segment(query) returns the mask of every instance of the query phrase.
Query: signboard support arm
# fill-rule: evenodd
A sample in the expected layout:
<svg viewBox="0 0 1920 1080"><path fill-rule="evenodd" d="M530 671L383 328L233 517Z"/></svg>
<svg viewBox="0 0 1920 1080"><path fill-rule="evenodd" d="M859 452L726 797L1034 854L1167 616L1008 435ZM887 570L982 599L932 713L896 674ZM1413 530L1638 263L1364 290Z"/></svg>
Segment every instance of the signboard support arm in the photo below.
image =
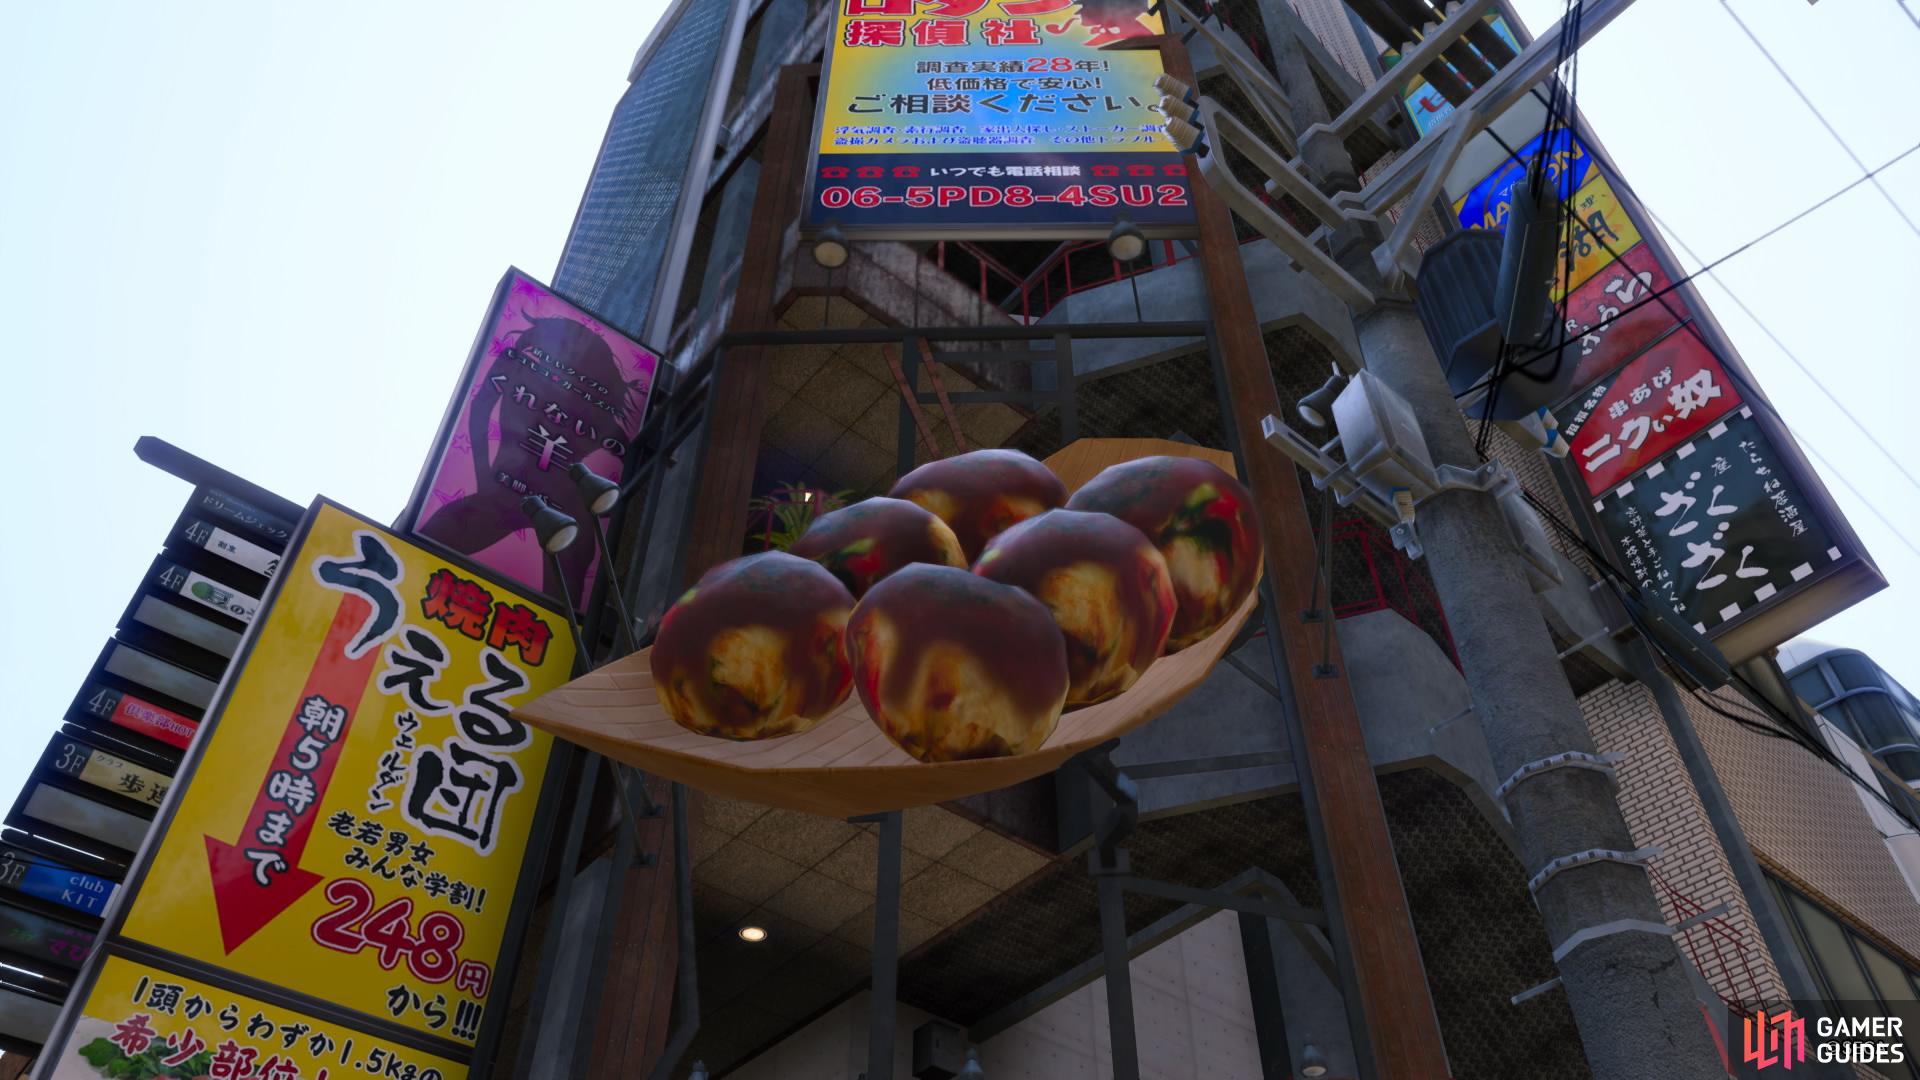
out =
<svg viewBox="0 0 1920 1080"><path fill-rule="evenodd" d="M543 1015L564 944L560 932L564 914L569 908L575 883L581 845L586 830L600 768L600 755L589 751L573 751L580 761L581 773L563 845L549 910L553 913L541 947L537 972L527 1008L528 1021ZM523 1034L514 1074L518 1076L535 1076L535 1058L538 1040ZM570 745L556 742L556 747Z"/></svg>
<svg viewBox="0 0 1920 1080"><path fill-rule="evenodd" d="M700 1021L696 949L696 929L694 917L688 817L688 794L685 785L676 782L671 785L670 796L673 821L674 867L678 944L674 1030L649 1076L649 1080L668 1080L697 1033Z"/></svg>
<svg viewBox="0 0 1920 1080"><path fill-rule="evenodd" d="M892 1080L897 1004L898 958L903 816L900 811L892 811L863 821L878 820L879 828L869 1041L866 1080Z"/></svg>

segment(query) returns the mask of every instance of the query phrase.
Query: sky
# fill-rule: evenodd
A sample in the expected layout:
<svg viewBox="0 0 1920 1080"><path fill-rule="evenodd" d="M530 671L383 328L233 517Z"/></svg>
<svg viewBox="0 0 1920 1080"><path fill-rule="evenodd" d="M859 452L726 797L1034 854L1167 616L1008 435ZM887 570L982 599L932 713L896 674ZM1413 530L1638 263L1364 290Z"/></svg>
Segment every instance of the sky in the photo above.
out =
<svg viewBox="0 0 1920 1080"><path fill-rule="evenodd" d="M21 462L11 498L26 516L0 536L0 585L14 598L0 638L0 672L8 689L0 806L8 805L117 620L189 490L132 456L139 435L158 435L302 504L322 493L376 519L392 520L409 492L497 279L510 264L549 279L611 109L661 3L137 3L12 4L9 60L0 70L0 288L11 314L6 371ZM1726 264L1704 293L1784 418L1864 496L1827 474L1828 485L1892 584L1815 631L1815 637L1865 649L1920 691L1920 639L1908 613L1920 592L1920 494L1728 298L1728 287L1881 439L1904 454L1920 354L1910 325L1920 290L1920 240L1868 185ZM1579 103L1641 197L1693 251L1715 259L1859 176L1858 170L1744 38L1716 0L1646 0L1617 20L1582 54ZM1897 58L1920 49L1920 30L1894 0L1735 0L1741 14L1866 162L1877 165L1920 140ZM1920 153L1882 175L1895 200L1920 217ZM1538 33L1558 19L1560 0L1519 0L1524 19Z"/></svg>

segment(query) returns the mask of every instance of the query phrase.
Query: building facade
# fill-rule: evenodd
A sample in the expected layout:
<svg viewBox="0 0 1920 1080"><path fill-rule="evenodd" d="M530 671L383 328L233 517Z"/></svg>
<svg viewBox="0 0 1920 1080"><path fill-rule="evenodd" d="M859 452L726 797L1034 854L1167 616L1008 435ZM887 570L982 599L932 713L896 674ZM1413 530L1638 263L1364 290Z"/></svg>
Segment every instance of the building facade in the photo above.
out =
<svg viewBox="0 0 1920 1080"><path fill-rule="evenodd" d="M1657 1054L1622 1072L1616 1031L1576 1006L1541 887L1511 795L1528 770L1496 767L1469 619L1428 558L1410 558L1382 523L1303 485L1277 513L1312 540L1269 574L1315 581L1299 612L1272 598L1193 691L1089 761L987 793L874 817L826 817L685 788L580 754L540 858L544 869L490 1075L536 1078L654 1076L810 1080L892 1077L1095 1078L1116 1075L1116 1050L1156 1078L1408 1077L1388 1028L1432 1028L1445 1075L1472 1080L1669 1074ZM825 502L880 495L912 466L967 450L1012 447L1042 459L1081 438L1153 439L1243 454L1247 444L1223 375L1208 252L1161 238L1124 264L1100 241L1013 238L855 242L840 266L816 259L798 221L817 85L836 10L819 0L678 0L635 57L553 278L554 291L665 356L611 538L634 634L619 631L619 604L591 604L584 636L600 660L647 642L666 608L709 565L772 545L778 510L800 492ZM1920 707L1857 652L1786 653L1734 605L1722 643L1759 641L1716 676L1663 614L1644 615L1586 511L1618 493L1588 491L1521 424L1464 422L1547 520L1534 549L1534 616L1559 655L1544 675L1578 707L1585 771L1603 775L1621 822L1620 879L1650 891L1663 923L1637 922L1685 967L1684 999L1662 1006L1739 1065L1738 1018L1808 996L1897 1007L1920 999ZM1388 33L1335 0L1224 0L1188 45L1199 92L1242 117L1257 107L1235 65L1253 65L1294 104L1285 126L1302 131L1368 101L1331 154L1302 149L1351 185L1388 174L1422 148L1398 94L1367 98ZM1338 292L1243 216L1231 223L1278 415L1288 415L1333 372L1369 369L1368 329ZM1305 640L1350 701L1343 749L1360 768L1332 803L1312 703L1289 645ZM1414 214L1410 259L1459 233L1474 182L1400 199L1372 225L1385 231ZM1409 932L1394 975L1424 1015L1380 1015L1354 943L1397 919ZM1269 192L1262 205L1328 251L1356 248L1349 229L1316 230L1310 200ZM1380 822L1380 850L1359 853L1329 837L1328 806ZM1451 78L1482 85L1505 60L1468 50ZM1536 93L1495 137L1522 139L1545 106ZM1461 153L1471 182L1503 161L1483 140ZM1684 292L1722 364L1743 373L1696 297ZM1384 868L1372 910L1354 906L1358 868ZM1103 922L1115 843L1124 846L1128 879ZM1261 168L1222 149L1234 178L1263 191ZM1117 1031L1108 1005L1124 970L1132 1012Z"/></svg>
<svg viewBox="0 0 1920 1080"><path fill-rule="evenodd" d="M986 344L928 342L938 405L905 378L895 347L850 332L929 326L990 329L1190 318L1205 308L1201 267L1179 244L1154 242L1142 264L1122 267L1098 242L864 243L837 273L815 265L789 216L770 231L750 229L782 141L779 96L806 90L826 46L832 9L810 0L684 0L640 53L555 277L557 288L668 354L677 398L708 398L660 424L688 426L659 456L645 512L627 515L621 540L634 611L648 629L681 586L710 512L699 459L735 407L752 414L751 493L765 500L792 486L854 498L884 492L904 467L963 449L1010 446L1045 457L1069 435L1160 438L1230 449L1229 426L1200 342L1111 339L1073 344L1074 412L1032 397L1058 388L1051 362L1001 366L966 355ZM1636 664L1624 622L1591 598L1603 577L1590 548L1548 531L1567 585L1538 598L1597 750L1618 756L1617 798L1696 990L1698 1013L1727 1047L1729 1015L1796 996L1768 944L1768 923L1832 997L1912 1001L1920 965L1920 911L1897 844L1912 817L1861 796L1858 777L1768 727L1802 703L1754 684L1705 691L1664 661ZM1555 964L1433 576L1369 520L1309 498L1297 507L1331 548L1330 602L1447 1060L1458 1078L1590 1076L1583 1031L1555 983ZM915 1036L972 1045L987 1077L1101 1077L1112 1071L1094 883L1085 869L1097 799L1087 778L1070 769L990 795L905 812L901 854L894 1076L916 1075ZM869 1076L879 827L692 793L688 820L698 1025L671 1067L746 1078ZM1328 930L1164 897L1132 896L1125 908L1140 1062L1149 1076L1373 1075ZM1187 699L1120 742L1112 761L1138 777L1140 824L1128 843L1136 874L1192 887L1256 893L1312 908L1326 902L1271 652L1251 637ZM524 1000L526 1038L549 1050L513 1058L540 1075L631 1075L688 1023L672 1012L672 963L663 959L597 1003ZM1289 88L1316 93L1334 115L1372 82L1380 38L1339 3L1219 4L1217 22ZM1315 389L1327 370L1363 366L1355 325L1325 287L1243 226L1241 254L1283 408ZM613 869L605 855L580 877L600 886L543 925L626 928L635 904L655 913L652 935L616 931L615 952L665 940L668 876ZM766 346L754 403L715 399L717 343L727 330L848 332L848 340ZM1569 491L1512 428L1500 427L1487 444L1551 513L1573 520ZM1384 106L1346 144L1356 174L1375 175L1416 141L1407 116ZM1894 769L1908 745L1831 713L1840 688L1814 701L1798 668L1791 689ZM756 249L776 256L778 288L743 315L734 293ZM1193 44L1201 91L1228 103L1241 96L1204 39ZM1399 207L1427 214L1423 247L1456 230L1451 207ZM1678 738L1697 739L1713 778L1705 791ZM717 545L758 550L752 522ZM1763 896L1741 886L1740 860L1758 864ZM580 1030L578 1050L558 1050L553 1022ZM667 832L641 826L636 845L670 849ZM1195 772L1197 758L1244 762ZM609 1038L637 1056L607 1058ZM1780 671L1764 654L1747 671Z"/></svg>

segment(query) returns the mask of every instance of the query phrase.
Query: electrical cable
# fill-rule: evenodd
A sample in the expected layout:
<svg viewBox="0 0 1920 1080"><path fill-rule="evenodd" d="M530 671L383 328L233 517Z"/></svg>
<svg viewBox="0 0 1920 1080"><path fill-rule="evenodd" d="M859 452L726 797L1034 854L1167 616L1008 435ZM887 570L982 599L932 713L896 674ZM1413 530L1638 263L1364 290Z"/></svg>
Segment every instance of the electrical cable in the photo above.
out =
<svg viewBox="0 0 1920 1080"><path fill-rule="evenodd" d="M1742 696L1750 702L1758 701L1766 707L1767 719L1776 723L1767 724L1734 714L1720 707L1704 687L1688 679L1694 696L1706 707L1743 727L1771 737L1794 742L1823 762L1839 770L1856 785L1888 807L1897 816L1920 831L1920 820L1916 820L1913 810L1897 806L1880 790L1869 784L1823 743L1812 742L1790 719L1771 715L1772 705L1751 682L1737 672L1729 671L1730 676L1745 692ZM1544 521L1584 552L1604 578L1614 579L1610 584L1618 594L1624 585L1638 594L1638 587L1602 552L1561 516L1543 498L1521 485L1522 494ZM1684 677L1685 667L1657 636L1650 632L1631 605L1622 604L1626 614L1644 640Z"/></svg>
<svg viewBox="0 0 1920 1080"><path fill-rule="evenodd" d="M1721 6L1754 46L1860 170L1865 173L1868 167L1794 80L1787 73L1784 68L1733 9L1727 0L1720 0ZM1875 179L1874 186L1916 237L1920 239L1920 227L1894 199L1884 186Z"/></svg>
<svg viewBox="0 0 1920 1080"><path fill-rule="evenodd" d="M1702 273L1706 273L1727 293L1728 297L1795 366L1808 380L1812 382L1875 448L1920 492L1920 481L1825 384L1722 280L1703 269ZM1665 234L1690 258L1700 262L1696 252L1663 220L1648 208L1648 214Z"/></svg>
<svg viewBox="0 0 1920 1080"><path fill-rule="evenodd" d="M1838 770L1857 786L1877 799L1898 817L1920 832L1920 824L1911 808L1902 808L1887 798L1884 792L1862 778L1824 743L1813 740L1789 719L1771 715L1772 704L1741 674L1729 671L1730 676L1746 692L1742 695L1748 702L1759 701L1765 706L1767 723L1740 716L1721 707L1706 688L1688 679L1693 697L1705 707L1745 728L1766 736L1796 743L1827 765ZM1626 575L1538 496L1522 486L1525 497L1546 522L1585 552L1605 577L1616 579L1612 586L1618 593L1622 585L1634 587ZM1644 640L1684 677L1685 667L1657 636L1652 634L1631 605L1622 604L1626 614Z"/></svg>
<svg viewBox="0 0 1920 1080"><path fill-rule="evenodd" d="M1865 176L1854 180L1780 223L1661 289L1649 292L1646 297L1623 308L1616 314L1600 321L1587 328L1588 333L1605 328L1700 277L1828 204L1920 150L1920 141L1888 160ZM1508 150L1510 160L1519 161L1517 154L1489 129L1487 133ZM1527 366L1555 350L1543 350L1522 361ZM1623 177L1611 177L1637 199L1637 195ZM1485 380L1456 396L1464 397L1479 390L1485 384Z"/></svg>
<svg viewBox="0 0 1920 1080"><path fill-rule="evenodd" d="M1682 317L1669 301L1665 297L1686 282L1691 280L1710 270L1711 266L1703 266L1701 269L1680 279L1664 289L1659 290L1653 293L1645 300L1632 306L1628 311L1634 310L1646 303L1657 301L1674 318L1681 328L1688 330L1705 349L1744 393L1750 404L1763 409L1791 435L1797 442L1803 446L1837 479L1865 505L1874 516L1879 520L1911 551L1920 557L1920 547L1916 547L1913 541L1907 536L1906 532L1893 524L1871 500L1867 500L1853 483L1844 474L1839 472L1824 455L1820 454L1806 438L1792 428L1777 408L1773 406L1770 400L1758 392L1754 386L1741 375L1736 365L1729 364L1716 346L1706 336L1694 320ZM1607 253L1612 261L1618 261L1621 253L1616 250L1602 238L1588 230L1588 235ZM1513 161L1517 164L1523 164L1520 160L1516 151L1495 133L1489 130L1488 134L1507 152L1509 160ZM1855 426L1891 460L1894 460L1890 451L1855 419ZM1486 425L1482 427L1478 448L1481 454L1485 456ZM1499 381L1504 375L1496 376L1494 383L1489 387L1489 401L1497 393ZM1620 186L1637 200L1638 196L1624 179L1619 179ZM1895 461L1896 467L1912 482L1913 476ZM1916 145L1895 159L1896 161L1920 148L1920 143ZM1752 312L1735 298L1736 303L1752 318ZM1856 180L1849 187L1856 186L1868 178L1864 177L1860 180ZM1613 320L1609 319L1593 328L1589 328L1589 333L1600 326ZM1854 419L1851 413L1846 411L1843 406L1842 410L1850 419ZM1751 246L1753 242L1749 242L1734 253ZM1649 208L1648 212L1659 224L1659 220ZM1692 255L1691 249L1682 244L1683 249ZM1822 201L1829 201L1839 193L1835 194ZM1804 211L1795 217L1804 216L1808 211ZM1915 483L1916 490L1920 490L1920 483ZM1726 258L1731 257L1731 253L1720 260L1724 262ZM1777 337L1773 337L1774 341L1779 344ZM1569 208L1569 218L1573 216ZM1693 256L1698 261L1697 254ZM1663 222L1660 227L1665 228ZM1728 290L1730 296L1734 295ZM1797 365L1798 360L1794 358ZM1883 165L1882 170L1887 166ZM1888 165L1894 163L1890 161Z"/></svg>
<svg viewBox="0 0 1920 1080"><path fill-rule="evenodd" d="M1501 142L1511 161L1522 166L1529 204L1537 208L1549 176L1556 123L1570 150L1575 141L1573 118L1577 115L1578 41L1584 6L1577 0L1566 0L1555 55L1554 71L1568 68L1568 79L1553 79L1536 151L1531 162L1521 162L1512 148ZM1556 318L1552 334L1559 344L1553 349L1554 365L1544 377L1523 370L1535 361L1519 365L1511 363L1517 345L1506 338L1509 313L1500 313L1501 327L1483 415L1490 420L1497 411L1500 391L1507 375L1516 371L1535 381L1549 380L1557 374L1565 346L1564 329ZM1574 224L1571 214L1563 214L1561 251L1565 278L1570 284L1574 268L1572 246ZM1476 452L1484 459L1490 428L1484 424L1476 436ZM1567 188L1559 202L1562 207L1571 202L1571 170L1563 170L1560 179Z"/></svg>

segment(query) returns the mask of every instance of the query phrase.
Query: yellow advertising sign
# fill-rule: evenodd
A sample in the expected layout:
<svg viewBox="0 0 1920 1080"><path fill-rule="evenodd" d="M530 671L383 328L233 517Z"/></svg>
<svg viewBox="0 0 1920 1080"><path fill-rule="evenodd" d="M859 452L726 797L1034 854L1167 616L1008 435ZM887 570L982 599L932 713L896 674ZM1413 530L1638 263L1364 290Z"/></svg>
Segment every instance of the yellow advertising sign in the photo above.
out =
<svg viewBox="0 0 1920 1080"><path fill-rule="evenodd" d="M1108 231L1120 216L1141 227L1190 227L1193 219L1185 166L1158 107L1162 59L1154 41L1165 26L1144 0L835 0L837 15L820 97L807 223L902 235L949 228L1028 231L1035 228Z"/></svg>
<svg viewBox="0 0 1920 1080"><path fill-rule="evenodd" d="M406 1080L464 1080L469 1071L458 1063L299 1012L117 956L107 956L63 1046L40 1060L47 1080L103 1080L126 1077L159 1080L211 1077L244 1077L256 1080L343 1080L352 1076L397 1077Z"/></svg>
<svg viewBox="0 0 1920 1080"><path fill-rule="evenodd" d="M574 649L562 618L507 590L493 586L331 504L321 502L302 545L287 556L271 607L259 625L119 934L264 983L282 985L353 1010L471 1046L481 1029L551 749L551 739L511 718L510 709L568 680Z"/></svg>
<svg viewBox="0 0 1920 1080"><path fill-rule="evenodd" d="M922 152L964 153L1011 147L1042 151L1172 152L1153 84L1163 69L1157 49L1108 50L1106 45L1162 34L1162 21L1143 4L1096 5L1074 0L840 0L819 134L819 152L876 155Z"/></svg>
<svg viewBox="0 0 1920 1080"><path fill-rule="evenodd" d="M1576 192L1570 208L1575 222L1571 231L1572 274L1561 273L1551 298L1557 302L1641 241L1641 234L1603 175L1596 169L1593 178ZM1564 237L1555 268L1564 268L1567 263L1569 244Z"/></svg>
<svg viewBox="0 0 1920 1080"><path fill-rule="evenodd" d="M1556 283L1551 295L1556 303L1640 242L1642 234L1599 169L1590 168L1590 158L1576 158L1572 167L1590 171L1590 177L1574 195L1569 209L1573 217L1570 246L1564 235L1555 264ZM1472 220L1466 209L1469 200L1485 199L1484 183L1453 205L1464 226L1471 228L1504 228L1506 203L1476 208L1485 215L1481 221ZM1571 245L1573 269L1570 276L1564 273Z"/></svg>

